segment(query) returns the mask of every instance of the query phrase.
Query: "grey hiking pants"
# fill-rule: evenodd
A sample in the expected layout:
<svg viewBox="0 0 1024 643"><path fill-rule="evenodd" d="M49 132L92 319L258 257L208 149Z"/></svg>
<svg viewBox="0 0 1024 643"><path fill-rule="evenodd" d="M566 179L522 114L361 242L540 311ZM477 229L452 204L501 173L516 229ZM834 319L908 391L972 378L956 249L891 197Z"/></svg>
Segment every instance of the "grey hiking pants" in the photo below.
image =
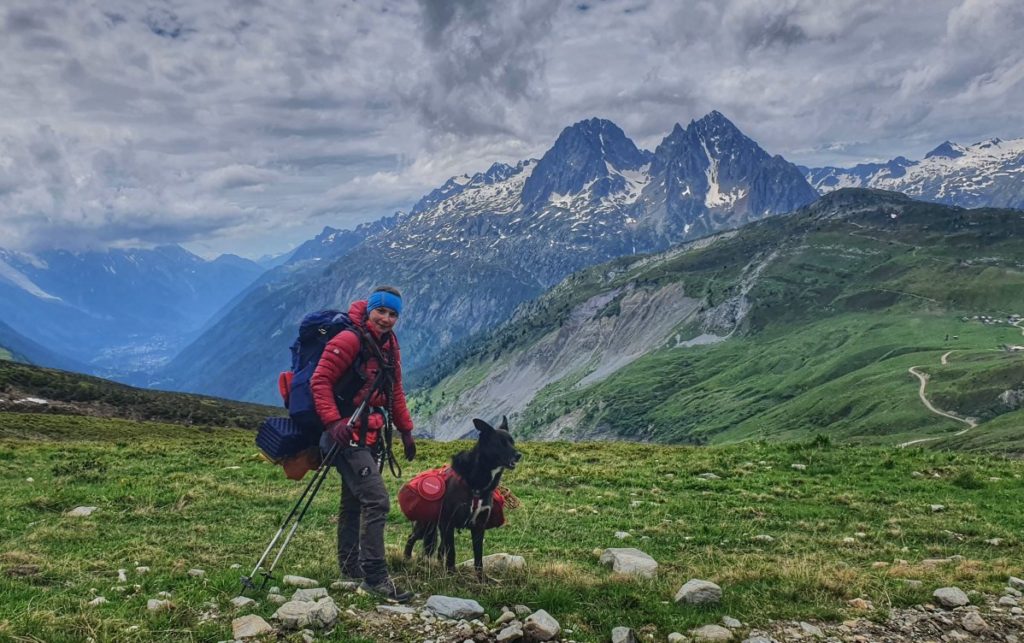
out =
<svg viewBox="0 0 1024 643"><path fill-rule="evenodd" d="M385 558L384 533L387 515L390 509L389 497L371 447L348 447L342 448L336 456L333 464L341 476L342 488L339 512L337 549L339 566L343 575L357 576L360 568L369 584L374 585L385 579L388 575ZM321 448L327 450L335 443L326 433L321 442Z"/></svg>

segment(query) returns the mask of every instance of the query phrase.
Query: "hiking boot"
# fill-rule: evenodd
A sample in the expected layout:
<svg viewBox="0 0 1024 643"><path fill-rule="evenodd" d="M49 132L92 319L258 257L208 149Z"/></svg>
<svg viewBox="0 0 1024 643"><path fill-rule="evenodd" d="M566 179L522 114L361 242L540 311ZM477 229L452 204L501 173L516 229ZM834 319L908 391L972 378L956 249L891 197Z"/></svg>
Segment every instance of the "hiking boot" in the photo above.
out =
<svg viewBox="0 0 1024 643"><path fill-rule="evenodd" d="M360 585L359 590L378 596L390 602L401 603L408 602L413 596L413 592L404 590L397 586L389 576L372 585L365 579Z"/></svg>

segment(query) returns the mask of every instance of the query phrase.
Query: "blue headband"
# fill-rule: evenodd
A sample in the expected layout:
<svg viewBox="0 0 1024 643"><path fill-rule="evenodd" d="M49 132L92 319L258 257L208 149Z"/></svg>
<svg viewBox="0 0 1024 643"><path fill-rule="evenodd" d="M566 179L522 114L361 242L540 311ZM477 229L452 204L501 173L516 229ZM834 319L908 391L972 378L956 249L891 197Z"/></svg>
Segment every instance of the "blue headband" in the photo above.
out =
<svg viewBox="0 0 1024 643"><path fill-rule="evenodd" d="M367 313L377 308L384 307L394 310L397 314L401 314L402 306L402 301L400 297L390 292L384 291L376 291L368 298L367 307Z"/></svg>

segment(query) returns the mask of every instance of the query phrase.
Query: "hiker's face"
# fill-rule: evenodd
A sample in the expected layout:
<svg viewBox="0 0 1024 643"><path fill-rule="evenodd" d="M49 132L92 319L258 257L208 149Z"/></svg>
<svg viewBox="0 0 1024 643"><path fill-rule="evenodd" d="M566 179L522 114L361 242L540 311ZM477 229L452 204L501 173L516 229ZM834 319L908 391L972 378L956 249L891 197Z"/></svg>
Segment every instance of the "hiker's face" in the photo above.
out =
<svg viewBox="0 0 1024 643"><path fill-rule="evenodd" d="M379 307L370 311L368 319L369 325L382 333L389 331L393 328L398 318L398 314L392 309L384 307Z"/></svg>

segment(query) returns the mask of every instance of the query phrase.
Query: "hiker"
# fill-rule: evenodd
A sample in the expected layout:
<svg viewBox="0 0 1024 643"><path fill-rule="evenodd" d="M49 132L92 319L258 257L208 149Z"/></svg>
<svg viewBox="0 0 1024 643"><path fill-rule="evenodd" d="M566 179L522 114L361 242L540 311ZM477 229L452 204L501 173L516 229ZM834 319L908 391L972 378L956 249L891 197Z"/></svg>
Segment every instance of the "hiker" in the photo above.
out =
<svg viewBox="0 0 1024 643"><path fill-rule="evenodd" d="M390 433L386 428L389 422L398 429L407 461L413 460L416 452L412 421L403 391L399 347L393 328L402 310L401 293L393 287L382 286L375 289L367 300L352 302L348 314L359 332L344 329L328 342L311 379L311 387L318 415L325 427L320 447L327 452L335 441L342 447L333 464L341 474L342 488L339 514L337 551L341 576L362 581L361 588L392 601L406 602L413 594L399 588L389 576L385 558L384 535L386 518L390 508L389 499L378 465L378 457L388 457ZM351 400L338 400L334 393L336 386L354 368L366 381ZM368 407L350 428L350 417L368 395Z"/></svg>

